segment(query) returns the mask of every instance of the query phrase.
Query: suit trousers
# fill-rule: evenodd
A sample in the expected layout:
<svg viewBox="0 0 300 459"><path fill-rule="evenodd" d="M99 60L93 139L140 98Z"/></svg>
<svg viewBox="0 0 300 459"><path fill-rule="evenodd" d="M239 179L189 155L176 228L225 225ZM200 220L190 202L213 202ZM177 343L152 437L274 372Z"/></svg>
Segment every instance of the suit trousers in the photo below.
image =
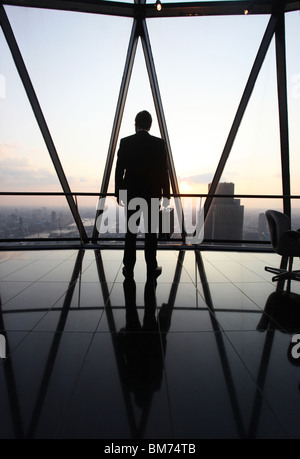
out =
<svg viewBox="0 0 300 459"><path fill-rule="evenodd" d="M145 228L145 239L144 254L147 267L147 274L151 274L157 267L157 232L151 232L151 199L144 199L147 208L142 208L138 206L140 208L133 210L128 208L128 204L125 208L126 227L125 244L123 263L125 267L129 272L133 271L136 261L136 243L138 227L140 223L141 215L143 214L144 219L148 224ZM135 226L135 230L131 227ZM131 222L134 221L134 225Z"/></svg>

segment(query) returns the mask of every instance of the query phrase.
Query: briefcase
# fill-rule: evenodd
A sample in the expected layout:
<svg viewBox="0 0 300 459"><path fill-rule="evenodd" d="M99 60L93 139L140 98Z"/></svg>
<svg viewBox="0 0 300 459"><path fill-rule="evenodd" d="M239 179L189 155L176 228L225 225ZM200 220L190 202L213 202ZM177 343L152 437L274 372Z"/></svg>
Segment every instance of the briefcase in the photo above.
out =
<svg viewBox="0 0 300 459"><path fill-rule="evenodd" d="M159 214L159 239L167 239L171 237L173 235L174 231L174 208L168 207L160 209Z"/></svg>

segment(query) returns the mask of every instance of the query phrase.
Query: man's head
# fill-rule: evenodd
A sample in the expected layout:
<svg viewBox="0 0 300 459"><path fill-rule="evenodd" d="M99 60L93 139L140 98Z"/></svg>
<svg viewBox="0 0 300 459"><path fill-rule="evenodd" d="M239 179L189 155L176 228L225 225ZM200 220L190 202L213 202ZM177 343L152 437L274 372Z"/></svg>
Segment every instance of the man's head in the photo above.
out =
<svg viewBox="0 0 300 459"><path fill-rule="evenodd" d="M136 131L141 130L145 130L149 131L151 127L152 123L152 118L150 113L144 110L144 111L139 112L136 116L135 121L135 125Z"/></svg>

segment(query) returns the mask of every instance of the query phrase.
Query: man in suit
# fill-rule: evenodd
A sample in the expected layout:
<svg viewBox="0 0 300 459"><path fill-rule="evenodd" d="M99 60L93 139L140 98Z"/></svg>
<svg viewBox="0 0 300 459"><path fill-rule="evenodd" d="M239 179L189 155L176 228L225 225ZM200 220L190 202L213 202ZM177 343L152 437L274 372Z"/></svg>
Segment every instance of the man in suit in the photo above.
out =
<svg viewBox="0 0 300 459"><path fill-rule="evenodd" d="M124 265L123 270L124 277L132 278L136 259L136 245L137 227L135 232L130 225L130 219L136 211L129 207L129 202L143 202L147 204L147 208L140 206L144 214L144 221L149 224L145 228L145 258L147 266L147 276L158 277L161 273L161 268L157 264L157 233L151 230L151 199L155 198L159 200L162 198L170 199L170 188L165 143L163 139L152 136L149 132L152 124L152 118L149 112L145 111L141 111L136 115L135 122L135 134L125 138L121 139L117 159L115 174L115 193L119 205L125 205L126 225L125 247L123 261ZM120 198L120 193L126 192L126 196L127 202L122 202L122 198ZM136 223L139 224L139 218Z"/></svg>

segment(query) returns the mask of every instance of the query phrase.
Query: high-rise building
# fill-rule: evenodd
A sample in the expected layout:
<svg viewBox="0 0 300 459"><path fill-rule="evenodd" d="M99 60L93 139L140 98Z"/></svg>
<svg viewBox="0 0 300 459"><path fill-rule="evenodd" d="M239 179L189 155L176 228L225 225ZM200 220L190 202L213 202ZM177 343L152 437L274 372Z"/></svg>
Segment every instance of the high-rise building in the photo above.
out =
<svg viewBox="0 0 300 459"><path fill-rule="evenodd" d="M261 212L263 213L259 213L258 220L258 233L260 234L264 233L265 234L268 230L267 226L267 222L266 218L265 213Z"/></svg>
<svg viewBox="0 0 300 459"><path fill-rule="evenodd" d="M244 206L240 205L240 200L234 198L234 183L228 182L218 183L216 194L221 195L227 195L224 197L216 197L213 201L205 223L204 234L205 239L224 240L226 239L231 240L242 240L244 215Z"/></svg>

